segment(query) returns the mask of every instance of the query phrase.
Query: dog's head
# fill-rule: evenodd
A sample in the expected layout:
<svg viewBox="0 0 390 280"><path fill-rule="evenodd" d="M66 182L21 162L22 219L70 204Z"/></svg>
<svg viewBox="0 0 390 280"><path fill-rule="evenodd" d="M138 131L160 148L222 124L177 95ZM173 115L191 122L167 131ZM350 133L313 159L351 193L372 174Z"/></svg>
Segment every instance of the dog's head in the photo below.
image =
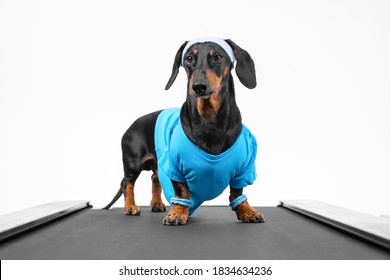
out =
<svg viewBox="0 0 390 280"><path fill-rule="evenodd" d="M231 74L232 70L236 61L236 74L243 85L251 89L256 87L256 79L254 62L248 52L237 46L232 40L212 39L199 39L184 43L179 49L175 57L174 63L171 76L166 86L166 90L170 88L178 74L180 66L183 66L187 74L188 80L187 99L187 103L191 103L193 108L195 106L200 117L208 119L215 117L218 113L223 100L233 99L233 102L224 102L227 104L235 105L235 101L233 81Z"/></svg>
<svg viewBox="0 0 390 280"><path fill-rule="evenodd" d="M242 84L248 88L252 89L256 87L256 79L254 62L248 52L238 46L232 40L209 39L186 41L179 49L175 57L171 76L165 88L167 90L171 87L178 74L180 66L183 66L188 76L188 94L203 98L207 98L214 94L218 94L222 86L229 79L231 70L234 66L234 62L237 61L236 67L236 73Z"/></svg>

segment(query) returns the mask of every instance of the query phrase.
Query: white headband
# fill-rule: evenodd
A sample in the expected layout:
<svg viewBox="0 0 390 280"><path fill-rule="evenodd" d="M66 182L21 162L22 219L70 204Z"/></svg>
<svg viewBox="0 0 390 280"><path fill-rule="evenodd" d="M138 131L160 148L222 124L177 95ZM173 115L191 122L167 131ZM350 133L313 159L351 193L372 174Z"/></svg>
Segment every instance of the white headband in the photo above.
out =
<svg viewBox="0 0 390 280"><path fill-rule="evenodd" d="M182 53L182 57L181 64L183 67L184 63L185 55L189 48L193 45L197 43L201 43L210 42L218 44L219 46L223 48L230 58L230 59L232 63L232 68L236 60L233 50L228 43L227 43L222 39L210 37L210 38L205 37L207 38L199 38L189 41L185 47Z"/></svg>

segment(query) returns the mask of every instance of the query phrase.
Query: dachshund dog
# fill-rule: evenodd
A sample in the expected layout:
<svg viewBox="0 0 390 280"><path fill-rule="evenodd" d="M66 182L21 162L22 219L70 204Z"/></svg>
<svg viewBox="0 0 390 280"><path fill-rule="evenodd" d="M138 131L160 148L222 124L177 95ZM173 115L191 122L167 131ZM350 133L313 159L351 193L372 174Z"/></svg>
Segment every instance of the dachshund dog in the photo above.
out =
<svg viewBox="0 0 390 280"><path fill-rule="evenodd" d="M169 89L178 75L181 66L185 69L188 79L188 83L186 100L181 108L168 109L148 114L137 119L124 134L121 142L124 168L124 176L119 190L113 199L104 209L109 209L123 193L125 197L124 211L126 215L140 215L140 208L135 204L134 191L135 183L142 170L152 170L152 189L151 212L165 212L166 208L161 197L162 190L172 208L163 220L164 225L183 225L188 222L188 218L204 201L213 199L222 193L229 184L230 189L229 204L239 220L246 223L259 223L265 220L261 213L249 205L247 198L243 193L243 188L253 183L256 178L255 161L257 149L256 139L246 126L242 124L240 111L236 103L233 79L231 71L234 67L239 80L245 87L252 89L256 87L256 79L254 62L248 52L236 45L233 41L214 38L204 38L185 42L179 49L175 57L171 76L165 89Z"/></svg>

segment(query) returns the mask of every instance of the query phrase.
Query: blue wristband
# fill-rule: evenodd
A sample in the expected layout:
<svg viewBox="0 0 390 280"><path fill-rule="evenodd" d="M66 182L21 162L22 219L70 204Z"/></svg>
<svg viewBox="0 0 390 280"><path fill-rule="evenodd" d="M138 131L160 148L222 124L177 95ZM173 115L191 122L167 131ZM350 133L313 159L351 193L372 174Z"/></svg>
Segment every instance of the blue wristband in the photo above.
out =
<svg viewBox="0 0 390 280"><path fill-rule="evenodd" d="M246 194L245 196L244 194L239 196L231 202L230 203L229 205L231 208L233 210L243 202L247 200Z"/></svg>
<svg viewBox="0 0 390 280"><path fill-rule="evenodd" d="M178 198L175 197L171 198L170 203L173 204L181 205L186 207L190 207L192 204L192 202L190 200L182 198Z"/></svg>

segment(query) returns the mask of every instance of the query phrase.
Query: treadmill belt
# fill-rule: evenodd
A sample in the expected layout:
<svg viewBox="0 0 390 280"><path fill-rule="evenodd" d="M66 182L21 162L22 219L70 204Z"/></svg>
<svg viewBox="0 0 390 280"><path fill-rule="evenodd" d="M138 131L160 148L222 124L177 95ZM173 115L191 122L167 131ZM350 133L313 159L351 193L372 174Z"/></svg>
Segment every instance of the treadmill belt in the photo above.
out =
<svg viewBox="0 0 390 280"><path fill-rule="evenodd" d="M186 260L229 259L243 260L248 259L295 259L299 260L318 259L390 259L390 251L369 243L297 213L281 207L255 207L266 216L266 222L259 224L245 224L237 220L234 212L227 207L219 206L203 206L198 209L185 226L163 226L162 220L166 213L151 213L148 207L141 207L141 216L125 216L121 208L114 208L110 210L96 210L88 208L62 218L24 234L0 243L0 256L1 260L14 259L72 259L76 260L115 259L144 259L148 260L159 259L182 259Z"/></svg>

